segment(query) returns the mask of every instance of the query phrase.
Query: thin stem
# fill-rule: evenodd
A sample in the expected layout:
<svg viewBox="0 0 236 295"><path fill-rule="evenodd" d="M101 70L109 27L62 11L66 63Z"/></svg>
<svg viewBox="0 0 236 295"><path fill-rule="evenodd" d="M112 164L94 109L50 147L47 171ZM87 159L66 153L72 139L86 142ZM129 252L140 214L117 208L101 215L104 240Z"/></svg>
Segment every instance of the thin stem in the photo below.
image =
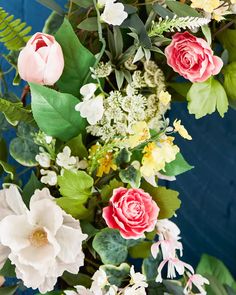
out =
<svg viewBox="0 0 236 295"><path fill-rule="evenodd" d="M89 263L89 264L95 266L93 267L99 268L100 265L94 262L86 257L85 256L85 261Z"/></svg>
<svg viewBox="0 0 236 295"><path fill-rule="evenodd" d="M69 20L71 15L73 3L72 0L70 0L69 3L68 16L68 20Z"/></svg>

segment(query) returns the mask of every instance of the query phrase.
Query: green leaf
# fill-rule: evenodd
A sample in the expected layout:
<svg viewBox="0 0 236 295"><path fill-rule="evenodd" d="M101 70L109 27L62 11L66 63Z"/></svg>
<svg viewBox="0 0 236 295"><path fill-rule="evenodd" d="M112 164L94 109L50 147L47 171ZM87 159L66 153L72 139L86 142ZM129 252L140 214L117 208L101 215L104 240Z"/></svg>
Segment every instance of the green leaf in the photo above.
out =
<svg viewBox="0 0 236 295"><path fill-rule="evenodd" d="M132 247L140 242L140 240L136 240L126 239L122 238L118 230L108 228L104 228L106 229L102 229L99 233L97 233L93 241L93 247L98 254L99 254L101 259L104 265L105 264L119 265L123 262L126 261L128 254L128 248Z"/></svg>
<svg viewBox="0 0 236 295"><path fill-rule="evenodd" d="M123 39L121 31L119 27L118 26L114 26L113 28L114 38L114 43L116 51L116 56L118 59L123 52Z"/></svg>
<svg viewBox="0 0 236 295"><path fill-rule="evenodd" d="M151 254L151 247L153 243L152 241L143 241L137 245L130 248L129 251L130 256L135 259L140 258L144 259L145 258L149 257Z"/></svg>
<svg viewBox="0 0 236 295"><path fill-rule="evenodd" d="M182 82L180 83L174 82L166 84L173 89L185 100L187 96L187 94L192 84L193 83L187 82ZM173 97L173 99L176 99L176 94L174 94Z"/></svg>
<svg viewBox="0 0 236 295"><path fill-rule="evenodd" d="M119 173L120 178L122 182L127 183L131 185L131 187L135 188L139 188L140 187L141 179L141 174L140 170L135 169L132 165L127 168L123 170L122 169Z"/></svg>
<svg viewBox="0 0 236 295"><path fill-rule="evenodd" d="M18 290L18 285L14 286L10 286L4 287L0 287L0 295L12 295L16 294L17 288Z"/></svg>
<svg viewBox="0 0 236 295"><path fill-rule="evenodd" d="M68 285L74 287L72 286L82 285L86 287L87 288L89 288L91 284L91 278L89 276L82 273L81 272L77 274L72 274L66 271L66 272L63 273L62 278ZM62 294L61 292L60 294Z"/></svg>
<svg viewBox="0 0 236 295"><path fill-rule="evenodd" d="M123 263L119 266L109 265L103 265L102 264L101 269L105 271L108 278L109 283L118 287L120 287L122 284L123 280L129 277L130 271L130 267L127 263Z"/></svg>
<svg viewBox="0 0 236 295"><path fill-rule="evenodd" d="M77 36L74 32L72 27L68 20L65 19L62 25L58 31L55 36L62 48L65 62L65 65L63 73L57 84L61 92L65 92L79 97L80 89L87 81L86 80L90 72L90 67L94 66L96 60L93 54L86 48L82 45Z"/></svg>
<svg viewBox="0 0 236 295"><path fill-rule="evenodd" d="M225 67L223 70L224 76L224 88L228 96L230 104L232 107L236 108L236 62L233 62Z"/></svg>
<svg viewBox="0 0 236 295"><path fill-rule="evenodd" d="M10 144L10 153L13 158L22 165L24 166L31 167L38 165L38 163L35 159L36 155L39 153L39 147L34 142L34 136L37 130L31 126L25 123L21 122L18 126L17 133L17 137L12 140Z"/></svg>
<svg viewBox="0 0 236 295"><path fill-rule="evenodd" d="M98 29L98 22L97 17L91 17L84 19L82 22L81 21L77 27L79 29L90 31L97 31Z"/></svg>
<svg viewBox="0 0 236 295"><path fill-rule="evenodd" d="M225 117L224 116L228 109L228 101L226 93L223 87L220 83L212 77L204 82L198 83L194 83L191 87L187 95L188 102L188 109L190 114L194 114L197 120L198 119L208 114L211 114L217 109L221 117Z"/></svg>
<svg viewBox="0 0 236 295"><path fill-rule="evenodd" d="M168 292L169 293L175 295L183 295L184 293L184 288L180 286L178 282L173 282L169 280L164 280L163 283L166 288Z"/></svg>
<svg viewBox="0 0 236 295"><path fill-rule="evenodd" d="M148 282L151 281L155 281L156 278L158 273L157 274L157 269L159 264L161 260L159 256L155 259L151 256L149 257L144 259L142 265L142 272L146 277Z"/></svg>
<svg viewBox="0 0 236 295"><path fill-rule="evenodd" d="M227 295L236 295L236 291L232 288L227 285L224 284L224 287L227 293Z"/></svg>
<svg viewBox="0 0 236 295"><path fill-rule="evenodd" d="M36 189L42 189L44 186L38 179L35 175L35 174L33 171L29 180L25 186L24 186L22 194L24 202L27 206L28 208L30 200Z"/></svg>
<svg viewBox="0 0 236 295"><path fill-rule="evenodd" d="M169 18L173 18L174 17L174 13L173 13L169 10L161 5L157 3L156 2L153 6L153 10L160 16L163 18L166 18L168 16Z"/></svg>
<svg viewBox="0 0 236 295"><path fill-rule="evenodd" d="M80 133L85 134L86 120L81 117L79 112L75 111L75 105L80 101L73 96L69 94L64 93L60 93L52 89L39 85L31 83L32 105L33 115L38 125L42 131L49 135L60 139L61 140L66 141L72 138Z"/></svg>
<svg viewBox="0 0 236 295"><path fill-rule="evenodd" d="M109 201L109 200L111 197L113 193L114 188L115 189L123 186L123 183L119 181L116 179L112 179L109 183L109 184L103 186L101 190L101 197L103 201Z"/></svg>
<svg viewBox="0 0 236 295"><path fill-rule="evenodd" d="M58 14L63 15L64 13L63 9L55 2L57 1L51 0L35 0L40 3L46 7L52 10L57 12Z"/></svg>
<svg viewBox="0 0 236 295"><path fill-rule="evenodd" d="M182 17L190 16L197 17L201 17L201 13L200 15L196 10L192 8L188 5L187 4L176 1L167 0L169 1L165 1L165 2L167 5L177 16Z"/></svg>
<svg viewBox="0 0 236 295"><path fill-rule="evenodd" d="M236 61L236 30L230 29L226 29L228 30L224 30L220 35L219 33L217 37L223 45L226 50L227 48L227 50L229 54L229 62L231 62Z"/></svg>
<svg viewBox="0 0 236 295"><path fill-rule="evenodd" d="M15 268L15 267L12 263L11 265L11 261L8 259L7 259L4 265L0 271L0 276L7 277L16 277Z"/></svg>
<svg viewBox="0 0 236 295"><path fill-rule="evenodd" d="M221 261L214 257L204 254L201 258L200 262L197 268L196 272L204 276L205 275L207 274L214 277L218 282L222 284L226 284L231 287L235 287L235 281L229 271L226 267Z"/></svg>
<svg viewBox="0 0 236 295"><path fill-rule="evenodd" d="M206 273L204 277L208 279L210 284L211 285L206 285L205 290L206 288L207 295L228 295L225 288L224 287L215 277L207 274Z"/></svg>
<svg viewBox="0 0 236 295"><path fill-rule="evenodd" d="M64 20L64 17L61 15L53 11L50 15L46 21L43 29L43 33L54 35L58 30L62 24Z"/></svg>
<svg viewBox="0 0 236 295"><path fill-rule="evenodd" d="M81 221L80 223L83 234L84 233L88 235L88 239L96 235L99 231L99 230L95 228L92 224L85 221Z"/></svg>
<svg viewBox="0 0 236 295"><path fill-rule="evenodd" d="M93 0L72 0L72 2L83 8L88 8L93 5Z"/></svg>
<svg viewBox="0 0 236 295"><path fill-rule="evenodd" d="M0 160L6 162L7 160L8 151L7 150L7 146L5 140L2 138L0 138ZM3 172L4 171L2 167L0 167L0 177Z"/></svg>
<svg viewBox="0 0 236 295"><path fill-rule="evenodd" d="M168 176L176 176L186 172L194 168L194 166L189 165L183 157L181 153L178 153L176 156L175 160L171 162L166 164L165 169L166 170L161 172L161 173Z"/></svg>
<svg viewBox="0 0 236 295"><path fill-rule="evenodd" d="M89 214L89 210L84 206L90 196L91 196L93 183L93 178L89 176L86 172L82 171L73 172L71 171L65 170L62 176L58 176L58 184L60 188L59 191L63 197L57 199L57 204L68 213L72 215L73 217L78 218L85 218Z"/></svg>
<svg viewBox="0 0 236 295"><path fill-rule="evenodd" d="M4 99L0 98L0 112L3 112L7 120L11 125L16 126L20 120L21 121L31 124L32 123L34 123L34 121L31 110L24 108L22 103L20 102L18 102L14 103Z"/></svg>
<svg viewBox="0 0 236 295"><path fill-rule="evenodd" d="M211 45L212 41L211 31L208 25L205 25L201 26L201 29L209 45Z"/></svg>
<svg viewBox="0 0 236 295"><path fill-rule="evenodd" d="M117 86L119 90L120 90L123 84L125 76L124 75L123 71L119 70L116 70L115 68L115 74Z"/></svg>
<svg viewBox="0 0 236 295"><path fill-rule="evenodd" d="M175 213L176 210L180 208L181 202L179 198L178 197L179 193L176 191L159 186L160 187L154 187L147 183L144 183L142 186L143 189L150 194L157 204L160 209L160 213L159 214L158 219L168 219L172 217Z"/></svg>
<svg viewBox="0 0 236 295"><path fill-rule="evenodd" d="M132 155L132 153L125 148L123 148L123 150L122 148L116 157L116 163L119 167L120 166L123 164L129 163Z"/></svg>
<svg viewBox="0 0 236 295"><path fill-rule="evenodd" d="M11 176L9 177L13 180L15 177L15 172L16 174L15 168L11 165L4 161L0 160L0 165L5 172Z"/></svg>
<svg viewBox="0 0 236 295"><path fill-rule="evenodd" d="M84 144L83 143L82 135L80 133L77 137L73 138L68 142L67 141L66 146L70 147L71 151L71 154L74 156L78 156L80 160L88 157L88 152Z"/></svg>

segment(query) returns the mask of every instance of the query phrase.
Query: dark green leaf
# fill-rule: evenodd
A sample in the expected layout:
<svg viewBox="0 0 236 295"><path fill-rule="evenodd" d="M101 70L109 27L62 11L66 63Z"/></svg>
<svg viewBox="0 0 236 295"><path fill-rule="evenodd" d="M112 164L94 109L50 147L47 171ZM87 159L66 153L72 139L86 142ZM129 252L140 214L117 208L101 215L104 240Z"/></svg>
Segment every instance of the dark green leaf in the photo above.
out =
<svg viewBox="0 0 236 295"><path fill-rule="evenodd" d="M160 16L164 19L168 16L170 19L174 17L174 13L173 13L169 10L161 5L157 3L156 2L153 6L153 10Z"/></svg>
<svg viewBox="0 0 236 295"><path fill-rule="evenodd" d="M236 61L236 30L230 29L226 29L228 30L224 30L220 35L219 33L218 38L223 45L226 50L227 48L227 50L229 54L229 62L231 62Z"/></svg>
<svg viewBox="0 0 236 295"><path fill-rule="evenodd" d="M79 112L75 111L75 105L80 101L73 96L69 94L64 93L60 93L52 89L39 85L31 83L32 105L33 114L36 121L41 130L47 134L60 139L66 141L72 138L80 133L85 134L86 120L81 117Z"/></svg>
<svg viewBox="0 0 236 295"><path fill-rule="evenodd" d="M84 233L88 235L88 239L96 235L99 231L99 230L95 228L92 224L85 221L81 221L80 223L83 234Z"/></svg>
<svg viewBox="0 0 236 295"><path fill-rule="evenodd" d="M164 2L167 4L167 5L177 16L182 17L190 16L197 17L201 17L201 13L200 15L196 10L192 8L188 5L187 4L176 1L175 1L168 0Z"/></svg>
<svg viewBox="0 0 236 295"><path fill-rule="evenodd" d="M84 144L83 143L82 135L80 133L78 136L72 139L68 142L67 141L66 146L70 147L72 155L74 156L78 156L80 160L88 157L88 152Z"/></svg>
<svg viewBox="0 0 236 295"><path fill-rule="evenodd" d="M119 175L121 179L122 182L130 184L133 188L138 188L140 187L141 179L141 174L140 170L135 169L132 165L127 168L123 170L120 171Z"/></svg>
<svg viewBox="0 0 236 295"><path fill-rule="evenodd" d="M225 67L223 70L224 76L224 88L228 96L229 100L231 106L235 108L236 106L236 62L233 62Z"/></svg>
<svg viewBox="0 0 236 295"><path fill-rule="evenodd" d="M88 8L93 5L93 0L72 0L72 2L83 8Z"/></svg>
<svg viewBox="0 0 236 295"><path fill-rule="evenodd" d="M4 265L2 269L0 271L0 275L6 277L16 277L15 268L16 267L12 264L11 263L11 262L8 258Z"/></svg>
<svg viewBox="0 0 236 295"><path fill-rule="evenodd" d="M8 155L6 142L5 141L3 138L0 138L0 160L6 162L7 160L7 155ZM4 171L2 167L0 167L0 177L3 172Z"/></svg>
<svg viewBox="0 0 236 295"><path fill-rule="evenodd" d="M144 259L142 265L142 272L146 277L148 282L149 281L155 281L156 278L158 273L157 274L157 269L159 264L161 260L159 256L155 259L151 256L149 257Z"/></svg>
<svg viewBox="0 0 236 295"><path fill-rule="evenodd" d="M64 17L55 12L52 12L46 21L44 26L43 31L44 33L54 35L58 30L62 24L64 20Z"/></svg>
<svg viewBox="0 0 236 295"><path fill-rule="evenodd" d="M68 20L65 19L62 25L56 34L56 39L61 46L63 51L65 63L65 67L62 75L57 84L61 92L66 92L79 97L80 89L87 81L85 81L88 76L90 72L90 67L94 66L96 60L92 53L88 49L83 46L74 32L73 29Z"/></svg>
<svg viewBox="0 0 236 295"><path fill-rule="evenodd" d="M68 272L64 272L62 278L68 285L74 287L72 286L82 285L86 287L87 288L89 288L91 284L91 278L89 276L82 273L74 274L72 274Z"/></svg>
<svg viewBox="0 0 236 295"><path fill-rule="evenodd" d="M4 161L0 160L0 167L2 167L2 168L6 173L10 175L11 180L13 180L15 177L15 172L16 174L15 168L11 165Z"/></svg>
<svg viewBox="0 0 236 295"><path fill-rule="evenodd" d="M121 182L116 179L113 179L109 182L110 183L102 187L101 192L101 197L103 201L109 201L109 200L111 197L113 193L114 188L115 189L123 186L123 183Z"/></svg>
<svg viewBox="0 0 236 295"><path fill-rule="evenodd" d="M105 271L108 278L109 283L118 287L120 287L122 284L123 280L129 277L130 270L130 266L126 263L123 263L119 266L107 265L103 265L102 264L101 269Z"/></svg>
<svg viewBox="0 0 236 295"><path fill-rule="evenodd" d="M130 248L129 251L130 256L135 259L140 258L145 259L143 258L148 258L151 254L151 247L153 243L152 241L143 241L137 245Z"/></svg>
<svg viewBox="0 0 236 295"><path fill-rule="evenodd" d="M86 19L79 23L78 28L79 29L90 31L97 31L98 29L98 22L97 17L89 17L91 18L86 18Z"/></svg>
<svg viewBox="0 0 236 295"><path fill-rule="evenodd" d="M63 9L55 2L57 1L51 0L35 0L40 3L46 7L57 12L59 14L63 15L64 13Z"/></svg>
<svg viewBox="0 0 236 295"><path fill-rule="evenodd" d="M36 177L34 172L33 171L29 180L25 186L24 187L22 194L24 202L27 206L28 208L29 206L30 199L34 193L36 189L41 189L43 188L43 184L39 181L37 177Z"/></svg>

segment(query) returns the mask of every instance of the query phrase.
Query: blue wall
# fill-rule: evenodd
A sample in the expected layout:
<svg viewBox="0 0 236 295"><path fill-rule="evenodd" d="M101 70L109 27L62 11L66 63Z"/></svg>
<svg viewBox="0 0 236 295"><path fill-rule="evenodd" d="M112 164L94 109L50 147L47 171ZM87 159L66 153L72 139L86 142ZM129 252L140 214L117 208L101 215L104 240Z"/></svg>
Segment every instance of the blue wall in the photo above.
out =
<svg viewBox="0 0 236 295"><path fill-rule="evenodd" d="M177 103L173 107L170 113L172 119L176 118L181 119L193 137L193 141L190 142L179 139L179 143L186 158L195 168L190 172L178 177L176 183L170 183L170 187L177 189L180 193L182 201L182 207L178 214L177 222L181 228L185 250L184 260L196 264L202 253L207 253L222 259L236 276L236 163L236 111L230 110L223 120L216 114L212 115L200 120L196 120L186 112L186 105ZM44 22L50 11L42 6L34 0L3 0L1 3L2 7L25 21L33 27L33 33L42 29ZM57 3L63 3L66 1L62 0ZM9 83L13 77L9 76ZM4 48L0 47L1 53Z"/></svg>

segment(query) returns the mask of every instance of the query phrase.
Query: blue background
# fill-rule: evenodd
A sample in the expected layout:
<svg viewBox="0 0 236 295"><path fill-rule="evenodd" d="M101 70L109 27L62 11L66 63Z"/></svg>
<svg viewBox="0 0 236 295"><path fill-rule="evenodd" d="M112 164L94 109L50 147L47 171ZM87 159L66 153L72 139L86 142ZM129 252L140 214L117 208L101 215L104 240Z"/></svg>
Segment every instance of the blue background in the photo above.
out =
<svg viewBox="0 0 236 295"><path fill-rule="evenodd" d="M182 201L182 207L177 213L178 217L176 221L181 228L184 246L184 260L196 265L199 260L202 253L207 253L222 259L236 277L236 111L230 110L222 120L217 113L197 121L193 116L189 115L185 104L176 103L172 108L170 115L171 119L180 118L184 124L188 129L193 138L193 142L185 141L179 138L178 142L186 159L196 168L191 171L183 175L178 177L176 182L167 185L178 190ZM32 32L41 31L45 20L51 11L44 7L34 0L3 0L0 5L9 12L25 21L33 28ZM12 75L7 75L9 85L12 80ZM19 94L20 90L16 88L11 89ZM13 137L12 133L7 133L6 137ZM62 0L57 3L66 3ZM4 51L1 45L0 52Z"/></svg>

